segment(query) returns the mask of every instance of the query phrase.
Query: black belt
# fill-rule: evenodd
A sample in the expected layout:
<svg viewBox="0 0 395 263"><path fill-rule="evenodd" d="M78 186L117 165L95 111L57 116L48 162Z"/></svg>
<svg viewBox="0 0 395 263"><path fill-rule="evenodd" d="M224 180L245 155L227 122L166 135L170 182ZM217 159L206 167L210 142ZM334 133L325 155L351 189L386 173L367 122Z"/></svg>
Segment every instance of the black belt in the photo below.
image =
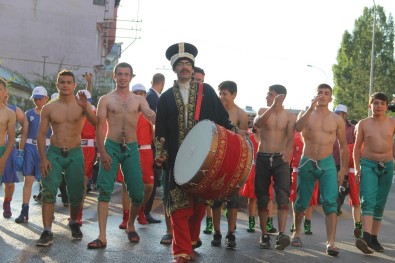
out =
<svg viewBox="0 0 395 263"><path fill-rule="evenodd" d="M259 152L256 154L266 157L279 157L284 155L280 153L269 153Z"/></svg>

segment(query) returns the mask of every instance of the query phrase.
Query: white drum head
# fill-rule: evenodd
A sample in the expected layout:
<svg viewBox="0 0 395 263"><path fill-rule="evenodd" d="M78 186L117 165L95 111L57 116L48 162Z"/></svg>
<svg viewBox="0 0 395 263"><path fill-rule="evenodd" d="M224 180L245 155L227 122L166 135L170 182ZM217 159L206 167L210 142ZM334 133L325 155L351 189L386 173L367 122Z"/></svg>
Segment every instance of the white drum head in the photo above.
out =
<svg viewBox="0 0 395 263"><path fill-rule="evenodd" d="M203 120L193 127L184 140L180 147L176 157L174 171L175 177L175 181L180 185L188 183L197 173L201 168L204 163L207 156L210 150L213 136L213 129L214 125L211 121L207 120Z"/></svg>

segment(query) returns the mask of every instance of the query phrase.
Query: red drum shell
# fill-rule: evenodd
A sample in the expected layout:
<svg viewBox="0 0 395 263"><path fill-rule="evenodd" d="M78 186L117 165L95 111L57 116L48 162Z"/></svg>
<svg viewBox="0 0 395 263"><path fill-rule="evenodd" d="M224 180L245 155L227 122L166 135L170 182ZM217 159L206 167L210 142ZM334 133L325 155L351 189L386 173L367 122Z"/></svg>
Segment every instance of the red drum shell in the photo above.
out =
<svg viewBox="0 0 395 263"><path fill-rule="evenodd" d="M182 186L184 190L206 200L219 199L225 199L241 189L248 177L253 161L253 146L251 142L240 135L226 129L208 120L204 120L195 125L184 140L180 148L176 158L174 171L175 175L175 181ZM203 153L207 152L207 154L198 156L194 156L193 152L195 147L205 147L206 143L200 143L199 139L202 135L209 139L209 146L207 150L203 149ZM197 163L197 165L190 165L189 162ZM194 166L199 168L195 171L193 171Z"/></svg>

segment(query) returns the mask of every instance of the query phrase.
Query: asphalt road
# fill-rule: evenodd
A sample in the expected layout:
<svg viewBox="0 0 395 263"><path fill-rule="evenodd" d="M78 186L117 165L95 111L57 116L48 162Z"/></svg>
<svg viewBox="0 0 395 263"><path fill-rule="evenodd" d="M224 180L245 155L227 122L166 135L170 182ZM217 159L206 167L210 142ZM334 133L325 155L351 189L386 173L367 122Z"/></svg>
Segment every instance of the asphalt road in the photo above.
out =
<svg viewBox="0 0 395 263"><path fill-rule="evenodd" d="M42 231L41 206L32 199L30 207L29 222L25 224L17 224L13 222L20 212L23 183L17 183L12 204L12 219L6 219L0 216L0 262L68 262L72 263L87 262L172 262L171 246L160 245L159 241L165 232L165 226L162 205L160 199L161 193L160 189L154 205L153 214L156 218L162 219L162 223L143 225L136 224L141 240L137 245L129 242L124 231L117 228L123 215L120 200L121 186L116 184L109 212L107 235L108 244L104 250L90 250L86 248L88 242L98 238L98 225L96 216L97 192L90 192L85 203L82 231L85 237L80 241L73 241L70 232L67 227L68 219L68 209L62 205L60 197L55 208L55 220L53 225L54 243L51 247L44 248L34 246ZM313 214L312 227L313 235L309 236L303 235L302 240L303 248L288 247L283 251L274 250L275 236L272 237L272 248L268 250L260 249L259 244L260 232L257 225L255 234L246 232L248 225L248 219L245 206L239 211L236 234L237 249L230 250L223 247L212 247L210 243L212 239L212 235L201 234L202 246L197 249L197 262L293 262L297 263L318 262L395 262L395 189L392 188L387 204L379 240L385 249L385 253L375 253L371 255L363 255L354 245L353 228L351 209L347 204L343 208L343 214L338 217L337 236L337 245L340 250L339 256L335 258L325 255L325 244L326 236L323 212L320 206L316 207ZM227 224L223 215L221 225L223 238L226 234ZM287 230L292 223L291 213L289 212ZM3 201L4 191L1 187L0 194L0 201ZM38 186L35 182L32 193L37 193Z"/></svg>

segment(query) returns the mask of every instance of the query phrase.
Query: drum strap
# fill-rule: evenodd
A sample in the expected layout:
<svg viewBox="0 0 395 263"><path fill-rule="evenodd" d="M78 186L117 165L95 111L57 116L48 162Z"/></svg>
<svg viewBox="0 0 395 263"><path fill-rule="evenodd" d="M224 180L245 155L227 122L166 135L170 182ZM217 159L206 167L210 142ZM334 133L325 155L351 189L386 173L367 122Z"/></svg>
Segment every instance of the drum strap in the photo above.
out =
<svg viewBox="0 0 395 263"><path fill-rule="evenodd" d="M202 100L203 94L203 83L199 83L198 90L198 94L196 107L195 112L195 121L199 121L200 117L200 113Z"/></svg>

